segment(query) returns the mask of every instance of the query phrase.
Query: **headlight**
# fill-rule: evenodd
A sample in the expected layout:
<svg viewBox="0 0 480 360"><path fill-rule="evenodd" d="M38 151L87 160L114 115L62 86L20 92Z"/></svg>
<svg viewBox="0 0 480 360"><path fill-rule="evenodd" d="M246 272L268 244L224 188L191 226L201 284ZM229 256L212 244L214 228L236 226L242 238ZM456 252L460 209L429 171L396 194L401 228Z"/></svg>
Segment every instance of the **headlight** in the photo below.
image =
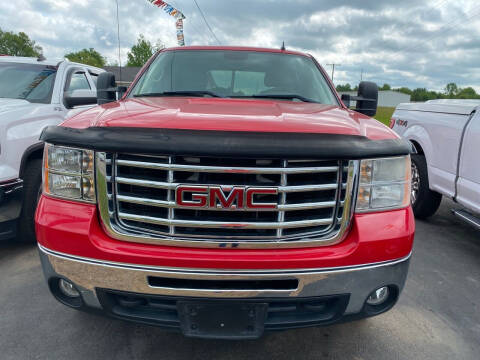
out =
<svg viewBox="0 0 480 360"><path fill-rule="evenodd" d="M357 198L356 211L361 212L376 211L401 208L407 207L410 203L411 169L410 156L361 160L359 185Z"/></svg>
<svg viewBox="0 0 480 360"><path fill-rule="evenodd" d="M47 144L46 143L44 155L43 188L44 193L57 197L72 200L84 201L94 203L96 198L95 195L94 172L94 152L91 150L85 150Z"/></svg>

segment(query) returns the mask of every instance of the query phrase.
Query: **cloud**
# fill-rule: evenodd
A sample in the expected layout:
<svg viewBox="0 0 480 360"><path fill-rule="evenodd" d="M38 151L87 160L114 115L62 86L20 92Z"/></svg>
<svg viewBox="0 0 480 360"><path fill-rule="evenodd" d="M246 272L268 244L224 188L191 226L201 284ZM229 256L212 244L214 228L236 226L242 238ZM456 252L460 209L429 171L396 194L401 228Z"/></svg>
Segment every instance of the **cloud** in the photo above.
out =
<svg viewBox="0 0 480 360"><path fill-rule="evenodd" d="M358 83L362 72L365 79L394 86L423 87L440 90L449 82L455 82L460 86L472 86L480 91L480 65L478 58L480 43L480 3L474 0L431 0L423 2L407 0L401 2L390 0L337 1L317 0L223 0L197 0L221 44L279 47L284 40L287 47L312 53L330 72L329 63L341 64L335 70L335 83ZM0 22L2 29L25 32L42 46L47 57L61 57L68 52L92 46L114 62L118 56L115 0L18 0L0 2ZM120 28L122 61L141 32L152 42L162 41L166 46L176 46L174 19L144 0L118 0L120 9ZM178 7L185 15L185 38L188 45L215 45L216 41L206 26L192 0L172 0L171 4Z"/></svg>

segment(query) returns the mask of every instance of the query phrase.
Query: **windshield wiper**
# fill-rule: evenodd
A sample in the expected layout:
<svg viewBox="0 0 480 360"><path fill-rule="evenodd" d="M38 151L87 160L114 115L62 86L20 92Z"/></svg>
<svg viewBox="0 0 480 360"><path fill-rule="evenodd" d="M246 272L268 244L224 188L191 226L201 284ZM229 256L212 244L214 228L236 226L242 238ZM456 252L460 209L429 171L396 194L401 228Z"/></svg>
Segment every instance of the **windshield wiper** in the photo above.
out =
<svg viewBox="0 0 480 360"><path fill-rule="evenodd" d="M256 98L263 98L284 99L296 99L300 100L304 102L309 102L316 103L318 102L300 95L296 94L252 94L254 95L246 96L235 96L233 97Z"/></svg>
<svg viewBox="0 0 480 360"><path fill-rule="evenodd" d="M156 92L150 93L136 94L132 96L137 97L151 97L172 96L201 96L208 95L212 97L224 98L224 96L222 96L211 91L206 90L190 91L186 90L188 91L174 91Z"/></svg>

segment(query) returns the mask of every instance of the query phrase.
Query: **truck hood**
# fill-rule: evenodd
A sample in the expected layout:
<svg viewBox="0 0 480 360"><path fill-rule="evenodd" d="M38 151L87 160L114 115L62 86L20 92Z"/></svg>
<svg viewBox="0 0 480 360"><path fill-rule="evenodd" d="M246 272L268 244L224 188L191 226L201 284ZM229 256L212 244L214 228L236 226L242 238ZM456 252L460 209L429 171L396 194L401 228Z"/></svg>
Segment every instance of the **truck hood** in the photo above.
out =
<svg viewBox="0 0 480 360"><path fill-rule="evenodd" d="M373 140L392 139L399 137L387 127L375 120L351 110L336 106L313 103L250 99L197 98L177 97L159 97L157 98L137 98L106 104L83 112L66 121L63 125L68 127L83 128L94 126L101 127L132 127L232 131L277 132L324 133L365 136Z"/></svg>
<svg viewBox="0 0 480 360"><path fill-rule="evenodd" d="M0 115L11 111L16 111L29 107L34 106L37 104L33 104L25 100L20 99L16 99L0 98Z"/></svg>

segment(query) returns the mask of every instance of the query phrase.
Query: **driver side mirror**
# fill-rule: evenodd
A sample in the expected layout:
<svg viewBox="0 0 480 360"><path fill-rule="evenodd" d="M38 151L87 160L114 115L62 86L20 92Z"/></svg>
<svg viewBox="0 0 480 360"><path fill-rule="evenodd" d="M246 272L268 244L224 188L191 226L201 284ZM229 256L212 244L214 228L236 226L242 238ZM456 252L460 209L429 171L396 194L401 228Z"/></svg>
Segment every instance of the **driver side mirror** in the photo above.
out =
<svg viewBox="0 0 480 360"><path fill-rule="evenodd" d="M350 106L350 101L356 101L356 106L355 111L359 112L368 116L372 117L376 114L377 110L378 102L378 87L376 83L364 81L359 84L358 92L357 96L352 96L348 94L343 94L341 98L345 105L348 107Z"/></svg>
<svg viewBox="0 0 480 360"><path fill-rule="evenodd" d="M87 89L79 89L69 92L65 92L64 97L64 101L65 105L68 109L72 109L76 106L89 105L93 105L97 103L97 97L95 91Z"/></svg>

